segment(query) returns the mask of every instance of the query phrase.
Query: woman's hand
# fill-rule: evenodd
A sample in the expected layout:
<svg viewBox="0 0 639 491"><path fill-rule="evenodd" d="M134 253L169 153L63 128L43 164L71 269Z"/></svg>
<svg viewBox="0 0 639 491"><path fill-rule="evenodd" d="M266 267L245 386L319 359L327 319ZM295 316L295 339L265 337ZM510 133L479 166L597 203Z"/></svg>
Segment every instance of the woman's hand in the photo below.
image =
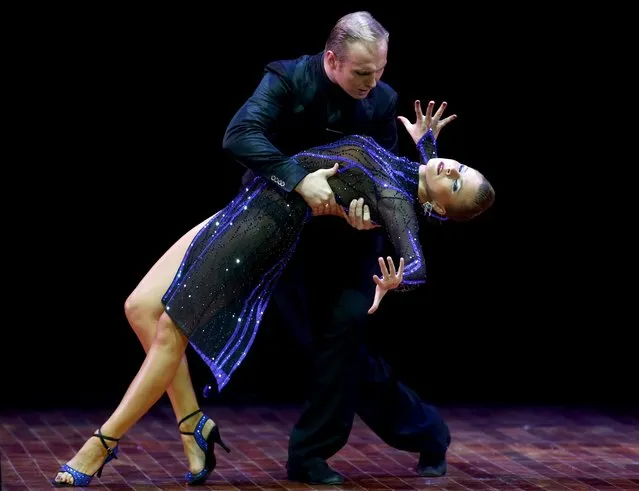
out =
<svg viewBox="0 0 639 491"><path fill-rule="evenodd" d="M415 144L426 134L429 128L432 128L434 138L437 139L438 135L442 128L458 117L454 114L442 120L441 117L447 106L447 102L443 101L434 116L432 112L435 102L431 100L427 106L426 115L422 114L421 104L419 100L415 100L415 107L416 122L414 124L409 122L407 118L400 116L397 117L403 124L410 135L413 139Z"/></svg>
<svg viewBox="0 0 639 491"><path fill-rule="evenodd" d="M389 256L387 259L389 264L388 269L382 257L377 258L382 272L382 279L375 275L372 277L377 286L376 287L374 302L368 312L370 314L374 313L377 309L382 299L386 292L399 286L403 279L404 263L404 259L400 257L399 267L396 272L392 258Z"/></svg>

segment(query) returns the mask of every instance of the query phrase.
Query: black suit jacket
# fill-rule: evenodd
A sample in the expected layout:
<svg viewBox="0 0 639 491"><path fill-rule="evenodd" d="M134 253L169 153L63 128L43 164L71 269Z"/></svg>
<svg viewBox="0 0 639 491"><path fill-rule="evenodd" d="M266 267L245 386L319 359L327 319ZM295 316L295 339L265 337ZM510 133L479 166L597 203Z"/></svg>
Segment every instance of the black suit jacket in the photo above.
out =
<svg viewBox="0 0 639 491"><path fill-rule="evenodd" d="M392 151L397 152L397 132L396 115L397 93L387 84L380 80L365 99L357 101L328 79L323 66L323 52L314 55L305 55L297 59L271 62L265 68L265 74L255 91L233 117L224 135L223 147L235 159L252 171L269 180L284 192L291 192L308 173L291 157L297 152L334 141L347 134L359 134L374 137L379 144Z"/></svg>

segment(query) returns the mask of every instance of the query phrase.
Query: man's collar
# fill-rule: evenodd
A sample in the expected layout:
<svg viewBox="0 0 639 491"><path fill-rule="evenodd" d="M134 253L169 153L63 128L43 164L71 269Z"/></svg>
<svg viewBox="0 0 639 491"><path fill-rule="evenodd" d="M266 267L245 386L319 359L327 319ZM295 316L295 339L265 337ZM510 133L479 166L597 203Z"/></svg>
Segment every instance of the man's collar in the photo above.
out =
<svg viewBox="0 0 639 491"><path fill-rule="evenodd" d="M355 103L357 101L346 93L339 85L331 81L326 72L324 66L324 55L325 51L324 50L312 56L312 68L316 75L319 88L331 97L332 97L343 102L350 102Z"/></svg>

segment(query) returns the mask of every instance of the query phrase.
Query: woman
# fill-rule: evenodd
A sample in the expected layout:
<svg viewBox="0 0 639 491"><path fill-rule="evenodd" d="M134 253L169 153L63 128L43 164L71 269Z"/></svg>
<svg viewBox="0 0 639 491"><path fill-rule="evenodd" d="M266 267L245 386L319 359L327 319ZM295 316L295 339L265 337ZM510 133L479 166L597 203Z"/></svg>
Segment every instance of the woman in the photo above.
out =
<svg viewBox="0 0 639 491"><path fill-rule="evenodd" d="M132 295L149 301L145 308L127 309L127 315L133 326L155 321L155 332L136 330L147 352L144 362L116 410L69 462L61 467L53 482L57 486L86 486L118 452L117 442L157 401L166 389L172 402L190 466L185 478L189 484L202 484L215 466L214 443L228 451L213 420L200 414L183 353L189 343L210 367L221 390L249 351L271 293L294 250L302 227L313 216L305 201L295 193L284 196L262 178L257 177L223 209L185 235L157 262ZM344 207L361 196L369 206L371 219L386 230L400 260L398 270L389 256L388 265L379 257L382 277L374 276L376 292L369 314L376 311L384 295L391 289L408 290L425 283L425 264L418 240L418 212L444 219L467 220L491 207L495 192L482 174L453 160L437 158L435 141L439 131L455 117L441 118L446 102L432 115L434 103L430 101L425 116L417 100L415 125L400 117L421 152L421 163L397 157L366 137L352 136L298 154L295 159L309 171L327 174L338 204Z"/></svg>

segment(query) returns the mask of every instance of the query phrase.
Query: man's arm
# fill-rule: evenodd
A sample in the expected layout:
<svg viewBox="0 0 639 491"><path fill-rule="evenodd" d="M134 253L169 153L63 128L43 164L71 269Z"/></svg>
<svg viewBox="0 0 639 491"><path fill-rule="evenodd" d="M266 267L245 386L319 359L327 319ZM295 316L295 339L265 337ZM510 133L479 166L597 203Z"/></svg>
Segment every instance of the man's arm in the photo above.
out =
<svg viewBox="0 0 639 491"><path fill-rule="evenodd" d="M234 158L257 174L271 181L273 185L288 193L295 191L302 196L315 215L334 214L340 216L340 210L335 200L334 193L326 180L337 172L337 164L331 169L320 169L312 173L307 172L295 159L285 155L271 143L267 136L290 103L293 89L286 76L268 71L253 94L233 117L225 133L222 147L231 154Z"/></svg>
<svg viewBox="0 0 639 491"><path fill-rule="evenodd" d="M269 180L286 192L291 192L308 173L295 159L285 155L271 143L266 136L281 116L291 96L291 87L289 82L283 77L271 72L267 72L253 94L238 111L232 119L225 133L223 140L223 148L242 164L257 174Z"/></svg>

